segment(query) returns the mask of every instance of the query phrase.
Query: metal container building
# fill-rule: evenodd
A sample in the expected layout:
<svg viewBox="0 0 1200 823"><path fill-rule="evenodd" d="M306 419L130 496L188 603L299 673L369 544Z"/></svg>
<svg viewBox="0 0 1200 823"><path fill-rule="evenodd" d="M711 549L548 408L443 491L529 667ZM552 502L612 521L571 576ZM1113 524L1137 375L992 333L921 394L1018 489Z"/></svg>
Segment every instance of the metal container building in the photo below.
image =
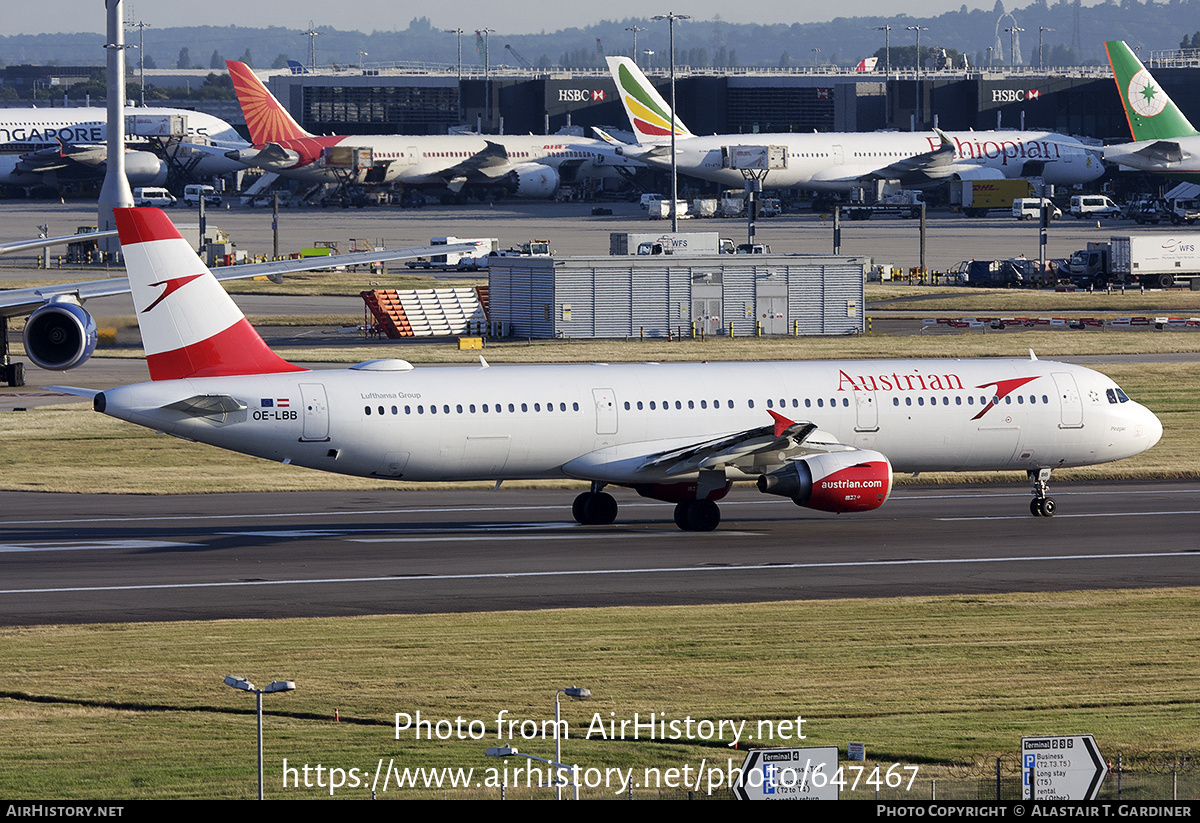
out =
<svg viewBox="0 0 1200 823"><path fill-rule="evenodd" d="M534 338L616 338L709 335L846 335L864 331L864 274L873 261L865 256L770 255L636 256L544 258L494 257L489 260L489 321L503 335Z"/></svg>

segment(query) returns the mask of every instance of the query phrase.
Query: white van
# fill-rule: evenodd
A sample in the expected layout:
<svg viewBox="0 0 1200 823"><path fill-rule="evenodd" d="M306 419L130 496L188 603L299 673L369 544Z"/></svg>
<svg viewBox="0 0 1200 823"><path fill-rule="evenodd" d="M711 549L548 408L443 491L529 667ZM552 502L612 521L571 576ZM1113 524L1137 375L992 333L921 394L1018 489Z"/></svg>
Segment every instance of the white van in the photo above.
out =
<svg viewBox="0 0 1200 823"><path fill-rule="evenodd" d="M1013 216L1019 220L1034 219L1040 219L1042 205L1045 204L1049 211L1052 219L1059 219L1063 213L1047 198L1017 198L1013 200L1012 209Z"/></svg>
<svg viewBox="0 0 1200 823"><path fill-rule="evenodd" d="M216 192L213 186L205 184L189 184L184 187L183 201L188 205L193 206L198 205L202 197L206 205L220 206L222 202L222 198Z"/></svg>
<svg viewBox="0 0 1200 823"><path fill-rule="evenodd" d="M176 202L176 198L164 188L156 187L140 187L133 190L134 205L138 207L152 206L161 208L170 207Z"/></svg>
<svg viewBox="0 0 1200 823"><path fill-rule="evenodd" d="M1076 195L1071 197L1069 213L1079 220L1085 217L1116 217L1121 215L1121 208L1108 197L1103 195Z"/></svg>

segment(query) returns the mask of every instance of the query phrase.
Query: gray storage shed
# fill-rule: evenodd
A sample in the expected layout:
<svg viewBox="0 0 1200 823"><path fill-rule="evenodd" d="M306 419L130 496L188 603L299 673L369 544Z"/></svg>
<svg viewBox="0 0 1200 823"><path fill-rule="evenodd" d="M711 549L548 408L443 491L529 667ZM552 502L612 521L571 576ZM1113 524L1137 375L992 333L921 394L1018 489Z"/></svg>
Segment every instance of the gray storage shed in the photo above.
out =
<svg viewBox="0 0 1200 823"><path fill-rule="evenodd" d="M864 273L872 264L866 256L770 255L634 256L543 258L495 257L489 259L489 322L501 335L534 338L612 338L711 335L770 335L844 335L864 331Z"/></svg>

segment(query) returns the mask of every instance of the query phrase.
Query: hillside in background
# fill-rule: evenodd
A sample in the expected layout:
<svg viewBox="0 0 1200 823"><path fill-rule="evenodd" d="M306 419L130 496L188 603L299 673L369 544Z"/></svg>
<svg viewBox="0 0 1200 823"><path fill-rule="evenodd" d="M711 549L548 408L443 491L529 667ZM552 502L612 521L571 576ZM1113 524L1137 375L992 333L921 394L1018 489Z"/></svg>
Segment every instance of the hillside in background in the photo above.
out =
<svg viewBox="0 0 1200 823"><path fill-rule="evenodd" d="M884 48L884 25L892 25L893 66L902 46L912 55L913 34L904 27L922 25L921 45L960 51L978 66L992 59L997 66L1009 63L1011 40L1004 28L1020 27L1017 64L1036 64L1039 27L1044 29L1046 64L1104 63L1103 40L1123 39L1148 51L1178 48L1182 40L1194 36L1200 44L1200 0L1170 0L1166 2L1115 1L1084 7L1076 0L1042 1L1008 9L998 0L990 11L961 9L928 19L905 16L840 18L824 23L733 24L718 20L681 22L675 27L678 62L698 67L852 65ZM588 27L533 34L495 33L490 36L490 63L497 65L577 68L603 66L602 54L629 54L633 45L628 27L639 26L638 51L654 50L653 65L666 65L667 24L643 18L601 22ZM145 30L145 52L151 66L172 69L181 62L200 68L223 68L222 60L248 58L257 69L283 65L284 57L308 63L311 43L302 30L202 26ZM367 33L320 28L315 50L318 64L423 62L453 65L457 58L456 35L432 27L427 18L416 18L405 30ZM102 34L3 35L0 39L0 60L5 64L103 64ZM463 65L483 65L482 43L470 32L463 34Z"/></svg>

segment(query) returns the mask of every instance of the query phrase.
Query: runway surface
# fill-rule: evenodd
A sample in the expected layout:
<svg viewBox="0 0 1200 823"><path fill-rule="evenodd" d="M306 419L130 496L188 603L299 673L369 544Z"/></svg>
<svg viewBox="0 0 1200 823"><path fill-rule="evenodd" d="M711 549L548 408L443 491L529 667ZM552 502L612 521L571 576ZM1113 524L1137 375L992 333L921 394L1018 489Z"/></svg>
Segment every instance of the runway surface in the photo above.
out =
<svg viewBox="0 0 1200 823"><path fill-rule="evenodd" d="M579 527L569 517L572 492L558 490L305 493L141 497L0 493L0 622L6 625L476 611L619 605L679 604L1200 585L1200 483L1127 483L1104 485L1059 484L1053 491L1061 512L1051 519L1030 517L1025 486L901 488L883 508L867 515L837 516L808 511L741 486L721 505L725 520L714 534L683 533L671 524L671 507L617 489L621 512L613 527Z"/></svg>

